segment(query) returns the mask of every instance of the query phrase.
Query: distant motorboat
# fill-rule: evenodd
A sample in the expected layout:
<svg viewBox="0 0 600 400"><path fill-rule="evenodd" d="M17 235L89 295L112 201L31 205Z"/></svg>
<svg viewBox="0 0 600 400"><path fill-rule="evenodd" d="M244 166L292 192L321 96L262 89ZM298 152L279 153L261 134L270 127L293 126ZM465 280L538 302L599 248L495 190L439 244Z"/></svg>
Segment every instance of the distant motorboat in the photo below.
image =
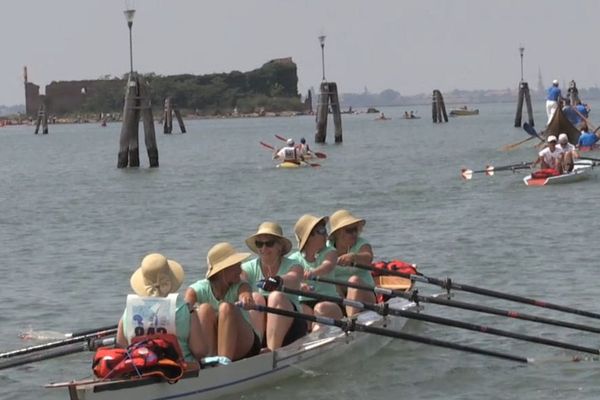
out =
<svg viewBox="0 0 600 400"><path fill-rule="evenodd" d="M454 117L459 116L463 116L478 115L480 110L476 109L468 109L466 106L461 108L451 110L449 115Z"/></svg>

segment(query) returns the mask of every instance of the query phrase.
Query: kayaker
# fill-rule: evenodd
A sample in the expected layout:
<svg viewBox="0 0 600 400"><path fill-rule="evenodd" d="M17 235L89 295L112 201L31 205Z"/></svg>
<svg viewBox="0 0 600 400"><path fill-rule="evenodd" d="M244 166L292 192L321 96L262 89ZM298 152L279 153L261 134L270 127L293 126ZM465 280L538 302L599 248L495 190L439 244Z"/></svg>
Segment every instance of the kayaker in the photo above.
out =
<svg viewBox="0 0 600 400"><path fill-rule="evenodd" d="M308 213L299 218L294 227L298 250L288 257L296 261L304 268L304 278L307 279L311 276L322 276L331 279L335 278L334 271L337 260L335 249L327 245L327 231L326 227L327 217L317 217ZM342 309L338 304L327 301L320 301L308 296L300 296L303 312L338 319L343 316ZM301 290L308 291L313 291L317 293L337 297L336 286L326 283L310 281L309 283L303 283ZM313 332L319 329L319 325L315 324L312 328Z"/></svg>
<svg viewBox="0 0 600 400"><path fill-rule="evenodd" d="M578 141L577 148L580 150L588 150L592 149L595 144L597 143L600 138L597 133L598 129L597 128L594 132L590 132L587 124L583 124L581 131L581 134Z"/></svg>
<svg viewBox="0 0 600 400"><path fill-rule="evenodd" d="M548 119L547 123L550 123L555 111L557 110L559 100L564 100L561 94L561 91L559 87L559 82L555 79L552 83L551 87L547 89L546 106L546 110Z"/></svg>
<svg viewBox="0 0 600 400"><path fill-rule="evenodd" d="M312 158L312 152L309 147L309 146L306 142L306 140L303 136L300 140L300 144L297 145L297 153L300 154L301 159Z"/></svg>
<svg viewBox="0 0 600 400"><path fill-rule="evenodd" d="M557 138L553 135L549 135L546 140L548 145L538 153L538 158L532 163L531 168L534 168L537 164L541 164L541 169L551 169L555 170L558 175L562 173L561 161L562 163L562 151L557 148Z"/></svg>
<svg viewBox="0 0 600 400"><path fill-rule="evenodd" d="M363 285L376 286L370 271L352 267L356 264L363 265L371 265L373 258L373 254L371 246L368 241L360 236L366 221L356 217L346 210L340 209L335 212L330 216L329 220L331 228L328 244L336 249L337 261L338 266L335 271L335 278L338 280L343 280L351 283ZM342 295L349 300L355 300L366 303L375 303L376 300L374 292L348 288L346 293L345 288L338 288ZM361 310L351 307L346 306L346 312L348 316L356 314Z"/></svg>
<svg viewBox="0 0 600 400"><path fill-rule="evenodd" d="M290 138L286 141L286 146L275 152L272 159L278 159L284 162L300 163L302 160L299 154L296 149L294 140Z"/></svg>
<svg viewBox="0 0 600 400"><path fill-rule="evenodd" d="M155 333L170 333L176 335L183 355L186 361L192 361L199 360L206 355L206 345L201 334L199 318L195 313L191 313L183 297L177 295L177 291L180 287L184 278L184 271L182 266L177 262L157 253L152 253L144 257L140 265L130 278L130 285L136 295L128 295L126 308L118 325L116 342L120 347L128 347L134 337L147 335ZM163 307L155 307L160 303Z"/></svg>
<svg viewBox="0 0 600 400"><path fill-rule="evenodd" d="M569 143L567 133L561 133L558 138L558 142L557 149L562 152L561 163L561 168L564 173L573 171L574 166L574 160L580 157L579 156L575 147L573 144Z"/></svg>
<svg viewBox="0 0 600 400"><path fill-rule="evenodd" d="M303 269L298 262L286 257L292 247L291 241L283 236L281 226L274 222L264 222L259 225L257 232L246 239L245 243L252 252L259 254L257 258L242 263L242 278L249 283L253 290L252 294L255 304L291 311L303 312L297 295L285 294L280 291L266 291L257 287L258 282L270 277L274 277L287 288L298 290L303 279ZM305 335L308 329L307 321L283 316L277 314L254 311L250 311L252 323L266 340L262 340L271 351L290 343Z"/></svg>
<svg viewBox="0 0 600 400"><path fill-rule="evenodd" d="M201 327L202 336L208 347L207 356L212 356L216 355L226 357L232 361L258 354L261 348L261 336L254 330L247 310L235 305L239 302L243 307L254 305L251 289L248 283L241 280L241 263L249 257L250 253L238 253L231 244L223 242L215 245L208 251L206 279L199 280L190 286L185 292L185 301L189 304L196 305Z"/></svg>

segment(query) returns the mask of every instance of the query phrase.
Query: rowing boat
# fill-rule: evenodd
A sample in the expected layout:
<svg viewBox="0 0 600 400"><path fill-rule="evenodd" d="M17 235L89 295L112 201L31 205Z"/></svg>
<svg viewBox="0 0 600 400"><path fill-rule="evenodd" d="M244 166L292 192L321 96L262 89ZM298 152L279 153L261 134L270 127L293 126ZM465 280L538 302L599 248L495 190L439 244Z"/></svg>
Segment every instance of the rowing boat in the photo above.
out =
<svg viewBox="0 0 600 400"><path fill-rule="evenodd" d="M589 177L594 166L594 162L590 160L578 160L575 164L572 172L545 178L532 178L532 175L526 176L523 180L527 186L542 186L550 184L568 183L583 180Z"/></svg>
<svg viewBox="0 0 600 400"><path fill-rule="evenodd" d="M46 387L67 389L71 400L166 399L188 399L195 398L210 399L226 395L241 393L291 376L300 374L302 370L323 368L324 363L346 354L369 356L390 342L393 338L356 331L345 332L334 326L323 326L321 329L273 352L266 352L250 358L240 360L227 365L221 365L200 370L196 368L186 371L182 379L173 385L150 377L113 380L92 379L59 383L49 383ZM356 323L399 331L406 325L406 319L401 317L382 316L372 311L363 311L357 315ZM389 300L389 307L404 310L417 310L418 306L413 302L396 297Z"/></svg>
<svg viewBox="0 0 600 400"><path fill-rule="evenodd" d="M479 113L479 109L470 109L472 110L466 109L455 109L451 110L449 115L454 117L457 116L463 116L478 115Z"/></svg>

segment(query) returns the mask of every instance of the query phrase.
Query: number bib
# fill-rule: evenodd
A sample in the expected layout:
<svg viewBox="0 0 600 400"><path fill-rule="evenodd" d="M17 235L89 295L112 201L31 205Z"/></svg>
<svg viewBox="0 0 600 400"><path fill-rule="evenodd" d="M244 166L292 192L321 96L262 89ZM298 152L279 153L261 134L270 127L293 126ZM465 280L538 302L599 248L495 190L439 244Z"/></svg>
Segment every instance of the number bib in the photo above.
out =
<svg viewBox="0 0 600 400"><path fill-rule="evenodd" d="M164 297L142 297L132 294L128 295L125 313L125 317L128 321L124 321L125 335L130 344L133 337L139 336L150 335L158 333L167 333L176 335L176 330L177 292Z"/></svg>

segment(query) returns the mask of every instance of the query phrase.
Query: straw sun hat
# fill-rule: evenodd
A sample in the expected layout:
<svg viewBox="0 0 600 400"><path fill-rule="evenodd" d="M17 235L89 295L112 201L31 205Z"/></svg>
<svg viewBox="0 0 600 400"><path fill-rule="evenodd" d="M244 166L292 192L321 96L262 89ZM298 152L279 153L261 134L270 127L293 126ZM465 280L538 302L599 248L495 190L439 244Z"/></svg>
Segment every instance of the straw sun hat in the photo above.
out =
<svg viewBox="0 0 600 400"><path fill-rule="evenodd" d="M250 257L251 253L243 253L237 252L231 244L224 242L222 242L215 245L208 251L207 258L207 264L208 268L206 278L210 278L219 272L235 265L245 260Z"/></svg>
<svg viewBox="0 0 600 400"><path fill-rule="evenodd" d="M354 225L352 224L360 223L361 229L367 222L363 219L358 218L352 215L348 210L340 209L333 213L330 217L330 222L331 228L330 237L332 237L335 232L347 226Z"/></svg>
<svg viewBox="0 0 600 400"><path fill-rule="evenodd" d="M258 253L258 249L255 243L256 238L260 235L269 235L277 238L281 244L283 249L283 254L287 254L292 248L292 244L290 240L283 236L282 229L280 225L274 222L267 221L260 224L256 233L246 239L245 243L254 253Z"/></svg>
<svg viewBox="0 0 600 400"><path fill-rule="evenodd" d="M299 250L303 249L311 233L315 226L322 222L327 223L328 217L318 217L308 214L304 214L306 215L301 216L294 226L294 230Z"/></svg>
<svg viewBox="0 0 600 400"><path fill-rule="evenodd" d="M133 274L130 279L130 283L133 290L138 296L164 297L177 291L181 285L185 275L182 266L174 260L170 260L158 253L153 253L144 257L139 268Z"/></svg>

